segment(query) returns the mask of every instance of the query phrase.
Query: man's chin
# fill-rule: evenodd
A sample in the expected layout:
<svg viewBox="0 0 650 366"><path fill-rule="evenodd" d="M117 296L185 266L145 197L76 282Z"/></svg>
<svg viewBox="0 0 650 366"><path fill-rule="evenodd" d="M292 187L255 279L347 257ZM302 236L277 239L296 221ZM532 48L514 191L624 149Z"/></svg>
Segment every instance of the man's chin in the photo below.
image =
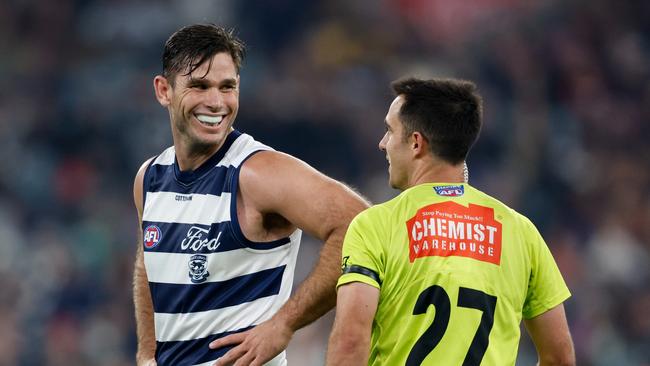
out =
<svg viewBox="0 0 650 366"><path fill-rule="evenodd" d="M402 191L406 189L403 184L400 184L400 182L397 182L389 178L389 186L394 189Z"/></svg>

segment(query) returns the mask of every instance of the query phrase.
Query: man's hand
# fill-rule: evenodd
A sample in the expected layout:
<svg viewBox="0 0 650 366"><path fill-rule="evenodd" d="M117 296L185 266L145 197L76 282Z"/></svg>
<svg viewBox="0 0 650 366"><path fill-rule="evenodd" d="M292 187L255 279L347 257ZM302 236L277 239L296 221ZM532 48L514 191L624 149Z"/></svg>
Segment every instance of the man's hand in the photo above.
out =
<svg viewBox="0 0 650 366"><path fill-rule="evenodd" d="M273 318L247 331L230 335L210 343L209 346L212 349L235 345L235 347L230 350L223 356L218 359L214 366L260 366L271 360L286 348L293 335L293 331L285 323Z"/></svg>

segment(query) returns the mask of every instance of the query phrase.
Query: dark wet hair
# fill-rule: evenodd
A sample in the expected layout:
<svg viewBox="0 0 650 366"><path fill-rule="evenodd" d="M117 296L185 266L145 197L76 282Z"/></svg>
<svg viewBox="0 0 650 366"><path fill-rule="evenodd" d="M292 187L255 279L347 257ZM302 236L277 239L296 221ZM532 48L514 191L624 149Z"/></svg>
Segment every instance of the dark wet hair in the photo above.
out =
<svg viewBox="0 0 650 366"><path fill-rule="evenodd" d="M184 27L172 34L165 44L162 58L163 70L163 76L168 79L173 84L175 76L180 72L184 72L184 75L189 75L201 65L215 55L222 52L226 52L230 54L232 58L238 73L239 73L245 54L245 46L243 42L233 35L233 30L227 30L222 27L212 24L197 24Z"/></svg>
<svg viewBox="0 0 650 366"><path fill-rule="evenodd" d="M404 139L408 138L413 132L420 132L428 141L433 154L447 162L455 165L464 161L470 149L477 139L482 123L482 100L474 83L465 80L449 79L437 79L423 80L412 78L407 78L393 82L392 87L395 94L403 96L404 100L398 115L404 127Z"/></svg>

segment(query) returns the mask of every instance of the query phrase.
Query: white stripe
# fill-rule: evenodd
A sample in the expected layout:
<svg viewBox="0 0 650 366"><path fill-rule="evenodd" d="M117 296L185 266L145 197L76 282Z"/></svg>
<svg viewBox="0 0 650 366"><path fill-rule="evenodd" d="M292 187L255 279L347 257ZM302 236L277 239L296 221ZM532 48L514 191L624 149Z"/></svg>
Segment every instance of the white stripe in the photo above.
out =
<svg viewBox="0 0 650 366"><path fill-rule="evenodd" d="M223 308L201 312L187 313L154 313L156 340L161 342L174 341L183 341L207 337L213 334L217 334L235 330L258 324L270 318L287 299L277 299L278 295L273 295L245 303Z"/></svg>
<svg viewBox="0 0 650 366"><path fill-rule="evenodd" d="M145 205L143 215L143 220L148 221L172 223L209 225L230 220L230 208L231 194L225 192L218 196L206 194L200 194L182 195L185 196L191 196L191 201L176 201L176 197L180 194L173 192L146 192Z"/></svg>
<svg viewBox="0 0 650 366"><path fill-rule="evenodd" d="M254 140L250 135L242 134L232 145L224 157L218 164L217 166L229 166L238 167L252 152L260 150L273 150L272 148Z"/></svg>
<svg viewBox="0 0 650 366"><path fill-rule="evenodd" d="M260 150L274 150L274 149L253 139L250 135L242 133L233 143L221 161L216 166L232 166L236 167L240 165L242 161L248 157L252 152ZM154 160L153 165L170 165L174 163L175 159L175 150L173 145L165 150Z"/></svg>
<svg viewBox="0 0 650 366"><path fill-rule="evenodd" d="M273 359L267 363L262 366L286 366L287 364L286 356L286 352L284 351L279 354ZM217 359L215 359L215 360L204 363L198 364L193 365L195 366L212 366Z"/></svg>
<svg viewBox="0 0 650 366"><path fill-rule="evenodd" d="M171 146L163 151L154 161L151 165L170 165L174 163L175 159L175 150L174 146Z"/></svg>
<svg viewBox="0 0 650 366"><path fill-rule="evenodd" d="M240 276L278 267L292 260L287 254L291 248L292 243L288 243L280 247L271 250L261 251L256 251L246 248L223 252L203 254L208 258L206 263L209 274L205 282L216 282L223 281ZM196 253L173 253L146 251L144 255L145 265L149 282L159 283L192 284L189 274L188 264L191 256Z"/></svg>

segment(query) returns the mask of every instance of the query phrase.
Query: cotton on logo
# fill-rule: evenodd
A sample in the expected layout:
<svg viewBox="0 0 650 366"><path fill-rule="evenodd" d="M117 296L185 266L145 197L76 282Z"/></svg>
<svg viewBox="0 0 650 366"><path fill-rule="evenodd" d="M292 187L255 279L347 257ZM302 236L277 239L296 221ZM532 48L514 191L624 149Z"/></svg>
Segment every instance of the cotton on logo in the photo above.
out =
<svg viewBox="0 0 650 366"><path fill-rule="evenodd" d="M162 235L161 230L155 225L149 225L144 231L144 240L143 240L145 248L150 249L156 246L160 242Z"/></svg>

